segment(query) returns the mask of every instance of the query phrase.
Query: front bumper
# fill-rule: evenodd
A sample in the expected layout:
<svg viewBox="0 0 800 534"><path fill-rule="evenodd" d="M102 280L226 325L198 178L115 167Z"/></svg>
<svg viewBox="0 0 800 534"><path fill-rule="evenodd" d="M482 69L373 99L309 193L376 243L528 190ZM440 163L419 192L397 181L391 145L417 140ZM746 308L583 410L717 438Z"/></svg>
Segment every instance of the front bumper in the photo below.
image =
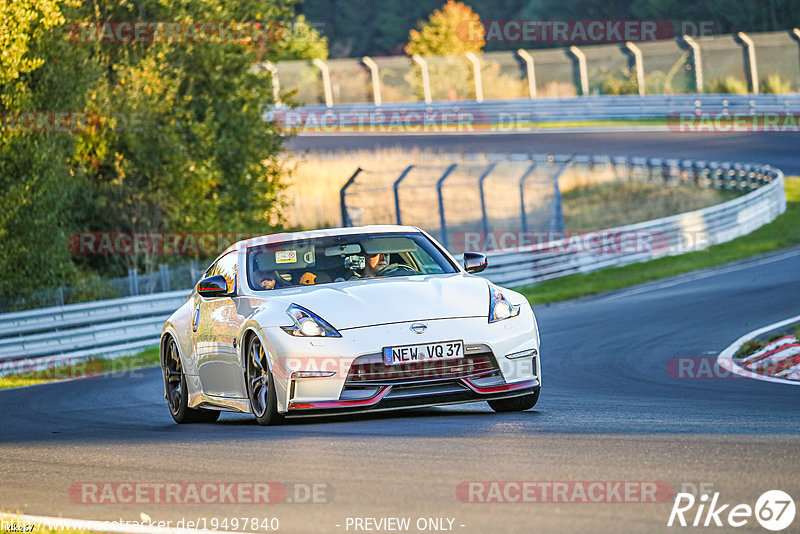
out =
<svg viewBox="0 0 800 534"><path fill-rule="evenodd" d="M540 387L539 381L535 379L512 383L482 386L467 378L456 381L414 387L418 391L411 391L402 384L381 386L376 394L364 399L306 402L289 402L288 416L327 415L373 411L378 411L492 400L534 394Z"/></svg>
<svg viewBox="0 0 800 534"><path fill-rule="evenodd" d="M342 338L297 338L278 330L265 332L268 342L280 412L289 415L321 415L482 401L532 394L540 387L539 335L532 311L528 307L517 317L489 325L485 317L430 320L424 338L410 330L411 322L372 326L341 331ZM460 366L439 374L416 376L403 371L404 365L386 367L387 371L370 374L371 366L365 375L353 376L358 363L380 361L381 347L418 343L423 340L428 341L462 339L465 345L465 355L473 354L493 363L491 368L463 360L448 360L448 367ZM311 370L334 371L330 377L298 378L294 372ZM536 356L510 360L506 356L534 349Z"/></svg>

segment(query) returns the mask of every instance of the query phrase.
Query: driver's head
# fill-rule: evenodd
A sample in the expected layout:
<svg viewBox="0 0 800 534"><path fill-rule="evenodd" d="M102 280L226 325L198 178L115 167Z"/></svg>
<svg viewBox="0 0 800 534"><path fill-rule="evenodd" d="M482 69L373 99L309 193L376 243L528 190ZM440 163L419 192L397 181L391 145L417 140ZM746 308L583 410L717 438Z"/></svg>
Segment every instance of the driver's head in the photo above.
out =
<svg viewBox="0 0 800 534"><path fill-rule="evenodd" d="M368 266L375 272L379 271L385 267L389 265L388 255L386 254L378 253L380 254L370 255L367 258Z"/></svg>

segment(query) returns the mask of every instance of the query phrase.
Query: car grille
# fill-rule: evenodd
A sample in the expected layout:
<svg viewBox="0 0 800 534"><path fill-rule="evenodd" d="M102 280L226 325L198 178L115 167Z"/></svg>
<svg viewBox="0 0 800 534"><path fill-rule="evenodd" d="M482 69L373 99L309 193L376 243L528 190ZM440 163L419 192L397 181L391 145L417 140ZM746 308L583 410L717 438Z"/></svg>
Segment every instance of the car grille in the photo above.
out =
<svg viewBox="0 0 800 534"><path fill-rule="evenodd" d="M357 358L351 366L344 387L354 386L394 385L406 383L433 382L453 380L464 378L480 378L492 376L500 373L492 352L482 352L468 355L461 359L417 362L389 366L385 365L380 355L368 355Z"/></svg>

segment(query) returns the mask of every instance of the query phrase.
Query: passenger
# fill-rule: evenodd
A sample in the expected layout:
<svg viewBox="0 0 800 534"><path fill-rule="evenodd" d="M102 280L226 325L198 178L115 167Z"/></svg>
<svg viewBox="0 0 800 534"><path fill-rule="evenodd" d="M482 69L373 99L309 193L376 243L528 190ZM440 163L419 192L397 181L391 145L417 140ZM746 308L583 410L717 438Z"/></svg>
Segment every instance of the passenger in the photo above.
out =
<svg viewBox="0 0 800 534"><path fill-rule="evenodd" d="M330 283L331 279L330 276L323 272L316 273L316 274L309 271L303 274L298 282L302 285L312 285Z"/></svg>
<svg viewBox="0 0 800 534"><path fill-rule="evenodd" d="M285 287L288 285L277 273L268 271L254 271L254 279L256 287L267 290L271 290L277 287Z"/></svg>

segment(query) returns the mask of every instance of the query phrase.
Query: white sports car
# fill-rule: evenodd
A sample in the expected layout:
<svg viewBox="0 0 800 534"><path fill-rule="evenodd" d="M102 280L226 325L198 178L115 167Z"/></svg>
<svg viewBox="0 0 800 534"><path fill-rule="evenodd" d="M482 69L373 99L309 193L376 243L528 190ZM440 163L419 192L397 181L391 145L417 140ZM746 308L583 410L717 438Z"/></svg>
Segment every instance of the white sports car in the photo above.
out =
<svg viewBox="0 0 800 534"><path fill-rule="evenodd" d="M439 244L422 230L406 226L372 226L271 235L242 241L230 246L213 262L187 300L164 324L161 340L161 354L166 400L176 423L215 421L221 411L252 413L260 424L273 424L292 416L327 415L480 401L486 400L495 411L517 411L532 408L538 400L541 385L538 328L531 306L523 296L474 275L488 266L484 254L465 253L463 267Z"/></svg>

